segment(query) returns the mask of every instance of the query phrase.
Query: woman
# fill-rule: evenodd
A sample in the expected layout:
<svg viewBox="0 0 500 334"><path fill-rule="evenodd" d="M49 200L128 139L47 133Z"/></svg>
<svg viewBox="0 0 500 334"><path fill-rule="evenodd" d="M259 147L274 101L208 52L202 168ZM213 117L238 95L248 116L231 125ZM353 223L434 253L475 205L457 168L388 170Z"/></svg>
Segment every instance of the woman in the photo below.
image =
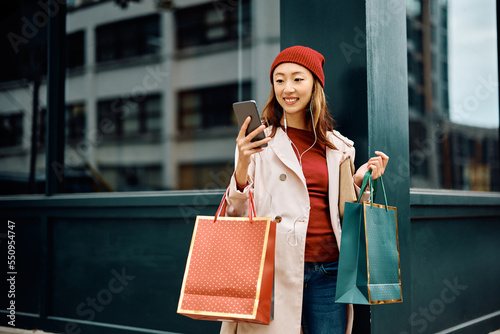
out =
<svg viewBox="0 0 500 334"><path fill-rule="evenodd" d="M243 323L226 323L222 325L221 333L275 333L298 334L303 330L304 334L350 332L352 328L352 305L334 303L341 230L338 209L339 183L339 165L346 156L354 157L355 152L352 142L333 130L332 119L327 109L324 91L324 57L315 50L301 46L293 46L282 51L272 64L270 75L272 86L270 97L263 111L263 120L267 123L266 138L255 142L250 142L258 133L266 130L264 124L245 137L250 118L245 121L237 137L236 166L227 195L228 216L247 216L248 192L253 191L258 216L269 216L280 222L277 226L275 261L274 316L269 326ZM368 169L372 170L373 179L383 174L389 158L383 152L375 152L376 156L358 169L353 178L353 183L359 196L363 176ZM269 143L266 148L257 148L264 143Z"/></svg>

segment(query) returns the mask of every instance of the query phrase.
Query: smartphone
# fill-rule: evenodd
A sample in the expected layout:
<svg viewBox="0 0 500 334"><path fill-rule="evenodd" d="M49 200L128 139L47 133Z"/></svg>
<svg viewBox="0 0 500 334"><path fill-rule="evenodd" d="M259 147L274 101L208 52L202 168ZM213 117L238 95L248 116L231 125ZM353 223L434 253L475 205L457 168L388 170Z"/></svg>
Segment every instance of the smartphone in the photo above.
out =
<svg viewBox="0 0 500 334"><path fill-rule="evenodd" d="M233 110L236 116L239 125L241 129L241 127L248 116L250 115L251 119L246 132L246 136L262 124L255 100L246 101L233 103ZM264 139L265 137L264 131L261 131L257 136L253 138L252 142ZM266 147L268 143L266 143L258 147Z"/></svg>

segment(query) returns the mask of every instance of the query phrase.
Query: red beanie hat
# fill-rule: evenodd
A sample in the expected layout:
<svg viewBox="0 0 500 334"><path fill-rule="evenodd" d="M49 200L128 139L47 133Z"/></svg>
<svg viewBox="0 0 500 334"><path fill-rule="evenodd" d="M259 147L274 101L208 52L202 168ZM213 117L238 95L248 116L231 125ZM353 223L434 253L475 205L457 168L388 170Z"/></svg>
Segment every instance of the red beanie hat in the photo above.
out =
<svg viewBox="0 0 500 334"><path fill-rule="evenodd" d="M323 68L325 61L323 55L316 51L310 48L302 46L297 45L285 49L280 52L275 59L271 67L270 75L271 83L273 83L273 73L275 69L279 64L289 62L298 64L303 66L313 73L313 74L320 82L324 89L324 75Z"/></svg>

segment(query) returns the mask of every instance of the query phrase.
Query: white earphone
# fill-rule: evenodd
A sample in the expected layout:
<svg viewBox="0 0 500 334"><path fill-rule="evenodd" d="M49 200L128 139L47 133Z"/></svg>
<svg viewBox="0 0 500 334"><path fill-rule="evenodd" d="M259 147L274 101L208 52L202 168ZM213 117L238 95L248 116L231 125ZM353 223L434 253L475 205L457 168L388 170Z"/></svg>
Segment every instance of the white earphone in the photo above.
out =
<svg viewBox="0 0 500 334"><path fill-rule="evenodd" d="M310 104L310 108L309 108L311 115L311 120L315 139L312 145L301 154L296 146L293 142L288 136L287 129L286 112L283 108L284 116L284 123L285 133L287 136L293 147L297 152L299 156L299 163L301 167L303 165L302 164L301 160L303 155L311 149L313 148L317 141L317 135L315 130L314 119L312 111L312 99L311 97Z"/></svg>

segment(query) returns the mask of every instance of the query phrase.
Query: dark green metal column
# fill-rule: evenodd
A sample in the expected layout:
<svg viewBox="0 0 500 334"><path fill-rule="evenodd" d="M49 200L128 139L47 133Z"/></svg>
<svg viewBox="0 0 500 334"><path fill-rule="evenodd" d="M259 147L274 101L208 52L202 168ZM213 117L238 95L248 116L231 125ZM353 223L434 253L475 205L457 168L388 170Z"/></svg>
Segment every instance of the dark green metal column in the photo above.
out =
<svg viewBox="0 0 500 334"><path fill-rule="evenodd" d="M384 179L388 193L389 204L398 208L398 220L401 270L403 290L403 303L371 307L372 333L411 333L410 316L412 311L411 280L411 238L409 185L409 130L408 107L407 70L406 16L405 1L399 0L368 0L366 4L367 90L368 100L368 147L371 154L376 150L384 150L390 157L390 163Z"/></svg>
<svg viewBox="0 0 500 334"><path fill-rule="evenodd" d="M409 316L411 311L410 230L409 207L409 160L406 43L406 15L405 2L401 0L307 1L289 0L281 2L281 48L293 45L305 45L320 51L325 57L325 88L330 110L336 122L336 129L356 142L356 166L362 164L378 150L386 152L391 158L384 179L388 193L389 204L398 208L399 236L404 302L399 304L374 306L369 309L360 306L355 309L354 333L391 333L410 332Z"/></svg>
<svg viewBox="0 0 500 334"><path fill-rule="evenodd" d="M66 1L58 0L49 0L49 17L47 45L48 49L47 97L47 114L46 179L45 192L47 196L55 194L60 191L63 180L64 163L65 131L65 60L66 49L65 47L66 33Z"/></svg>
<svg viewBox="0 0 500 334"><path fill-rule="evenodd" d="M335 120L337 129L343 134L355 141L357 153L357 166L367 155L367 144L368 136L366 63L365 30L366 23L364 1L357 0L349 1L323 1L317 0L309 1L289 0L281 2L280 32L282 49L294 45L302 45L310 47L322 53L326 60L324 70L326 79L325 84L325 91L330 112Z"/></svg>

